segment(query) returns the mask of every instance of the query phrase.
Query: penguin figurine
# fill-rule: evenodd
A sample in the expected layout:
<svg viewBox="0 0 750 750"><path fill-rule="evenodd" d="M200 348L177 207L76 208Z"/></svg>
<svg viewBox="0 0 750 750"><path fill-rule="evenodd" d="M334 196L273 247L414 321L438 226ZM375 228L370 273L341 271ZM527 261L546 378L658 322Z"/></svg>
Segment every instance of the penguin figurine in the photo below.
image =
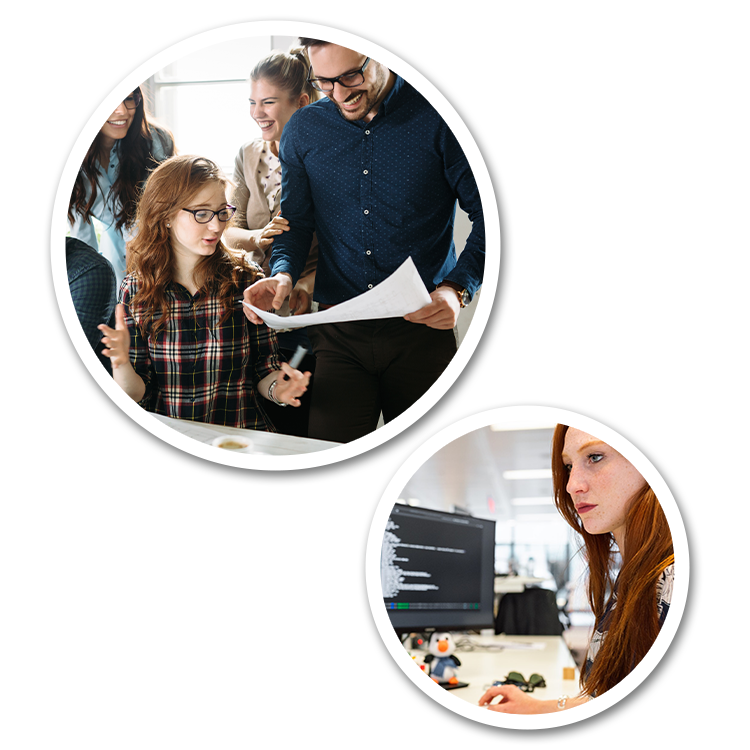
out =
<svg viewBox="0 0 750 750"><path fill-rule="evenodd" d="M424 657L424 663L430 665L429 675L435 682L456 685L458 681L456 674L456 667L460 666L460 661L454 654L456 646L451 634L434 632L431 636L428 647L429 654Z"/></svg>

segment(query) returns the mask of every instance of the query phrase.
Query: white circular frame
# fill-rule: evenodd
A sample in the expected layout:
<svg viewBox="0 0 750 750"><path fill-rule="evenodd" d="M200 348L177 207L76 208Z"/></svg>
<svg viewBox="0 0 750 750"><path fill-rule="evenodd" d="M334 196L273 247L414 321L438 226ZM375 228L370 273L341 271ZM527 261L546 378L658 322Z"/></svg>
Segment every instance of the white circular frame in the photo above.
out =
<svg viewBox="0 0 750 750"><path fill-rule="evenodd" d="M484 331L494 301L500 266L500 228L497 204L489 173L475 142L461 118L440 92L416 70L392 53L373 43L350 33L324 26L302 22L278 21L264 21L237 24L202 33L169 47L138 67L115 87L94 112L79 136L65 165L55 200L51 225L51 261L56 297L69 335L81 359L95 380L120 409L155 436L192 455L217 463L243 468L270 470L303 469L331 464L360 454L389 440L424 415L449 389L468 363ZM482 290L471 324L453 360L430 390L415 404L393 421L360 439L325 450L291 456L256 455L221 451L186 436L165 425L130 399L116 384L99 362L85 337L77 318L68 286L65 255L61 247L67 231L67 208L74 181L87 150L106 118L126 94L168 64L184 56L225 41L262 35L307 36L326 40L361 51L396 71L416 87L431 103L449 125L465 152L477 182L484 212L487 252Z"/></svg>
<svg viewBox="0 0 750 750"><path fill-rule="evenodd" d="M390 482L375 512L369 533L366 554L366 581L368 597L374 620L384 644L397 664L418 688L449 710L470 719L492 726L515 729L544 729L572 724L600 713L621 700L636 688L652 671L666 652L678 629L686 604L689 581L689 557L686 532L676 503L669 488L649 460L625 438L599 422L572 412L551 407L517 406L496 409L471 416L444 429L427 441L407 459ZM665 512L672 533L677 570L669 614L654 644L640 663L624 680L603 695L581 706L549 714L531 715L516 715L500 713L476 706L455 696L427 678L404 649L390 622L383 602L380 575L380 559L383 536L390 513L407 482L422 465L439 450L457 438L492 424L501 424L509 428L528 428L532 425L554 425L559 423L571 426L593 435L615 448L633 464L650 484Z"/></svg>

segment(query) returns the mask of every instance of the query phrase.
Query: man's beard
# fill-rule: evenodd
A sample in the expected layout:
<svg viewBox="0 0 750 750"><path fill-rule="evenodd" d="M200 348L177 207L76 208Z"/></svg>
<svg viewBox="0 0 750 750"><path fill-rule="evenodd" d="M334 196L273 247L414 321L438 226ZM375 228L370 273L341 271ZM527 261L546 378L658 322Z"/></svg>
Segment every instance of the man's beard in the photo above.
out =
<svg viewBox="0 0 750 750"><path fill-rule="evenodd" d="M346 119L351 121L364 119L374 108L378 107L382 100L380 98L387 82L387 68L382 66L378 70L375 80L371 88L367 90L353 92L352 97L362 93L362 98L356 110L350 111L344 110L339 102L332 100L337 107L341 115ZM374 91L378 93L371 93Z"/></svg>

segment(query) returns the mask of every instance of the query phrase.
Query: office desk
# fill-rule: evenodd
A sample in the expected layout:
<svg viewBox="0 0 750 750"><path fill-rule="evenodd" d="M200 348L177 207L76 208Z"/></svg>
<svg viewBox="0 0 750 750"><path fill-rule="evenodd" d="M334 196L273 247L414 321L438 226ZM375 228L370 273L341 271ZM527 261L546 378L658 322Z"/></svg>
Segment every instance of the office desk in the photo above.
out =
<svg viewBox="0 0 750 750"><path fill-rule="evenodd" d="M533 672L544 676L547 687L535 689L530 695L543 700L557 699L562 695L575 696L579 690L579 672L568 648L561 636L465 636L454 634L458 645L467 638L476 644L486 644L494 649L467 651L460 649L455 652L461 663L457 674L459 681L469 683L467 687L450 690L451 695L465 700L475 705L494 680L503 680L511 670L520 672L527 681ZM563 679L563 670L566 666L574 669L574 679ZM416 663L421 664L427 652L418 652ZM514 643L524 648L513 648Z"/></svg>
<svg viewBox="0 0 750 750"><path fill-rule="evenodd" d="M174 418L153 414L161 422L191 438L210 445L215 438L225 435L238 435L252 440L254 452L273 455L293 455L324 450L337 446L339 443L268 432L210 424Z"/></svg>
<svg viewBox="0 0 750 750"><path fill-rule="evenodd" d="M548 579L526 576L514 575L512 576L496 576L494 580L494 590L496 594L513 593L520 593L524 591L527 586L534 586L543 583Z"/></svg>

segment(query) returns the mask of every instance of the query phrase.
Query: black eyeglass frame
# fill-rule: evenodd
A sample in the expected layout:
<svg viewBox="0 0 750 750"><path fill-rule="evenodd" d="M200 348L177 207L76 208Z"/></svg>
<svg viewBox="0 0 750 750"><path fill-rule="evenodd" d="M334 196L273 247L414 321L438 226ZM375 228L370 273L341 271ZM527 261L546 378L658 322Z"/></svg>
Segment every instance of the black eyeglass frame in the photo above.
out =
<svg viewBox="0 0 750 750"><path fill-rule="evenodd" d="M236 207L228 204L225 208L217 212L206 209L191 209L183 208L182 210L192 214L196 222L200 224L209 224L215 216L223 223L228 223L234 215L236 211ZM197 213L209 213L212 215L205 221L200 221L197 217ZM225 219L223 219L218 215L225 211L229 211L229 216Z"/></svg>
<svg viewBox="0 0 750 750"><path fill-rule="evenodd" d="M134 110L140 105L143 100L143 96L140 90L136 89L138 90L133 91L130 95L123 100L123 103L128 110ZM128 105L128 99L132 99L135 103L132 107Z"/></svg>
<svg viewBox="0 0 750 750"><path fill-rule="evenodd" d="M334 78L311 78L313 71L312 64L308 72L307 82L311 84L317 91L328 92L333 91L334 87L336 83L345 88L353 88L364 83L364 71L371 60L368 56L361 68L357 70L347 72ZM342 82L341 79L353 75L361 75L362 81L349 85ZM330 84L330 88L324 89L317 81L324 81Z"/></svg>

